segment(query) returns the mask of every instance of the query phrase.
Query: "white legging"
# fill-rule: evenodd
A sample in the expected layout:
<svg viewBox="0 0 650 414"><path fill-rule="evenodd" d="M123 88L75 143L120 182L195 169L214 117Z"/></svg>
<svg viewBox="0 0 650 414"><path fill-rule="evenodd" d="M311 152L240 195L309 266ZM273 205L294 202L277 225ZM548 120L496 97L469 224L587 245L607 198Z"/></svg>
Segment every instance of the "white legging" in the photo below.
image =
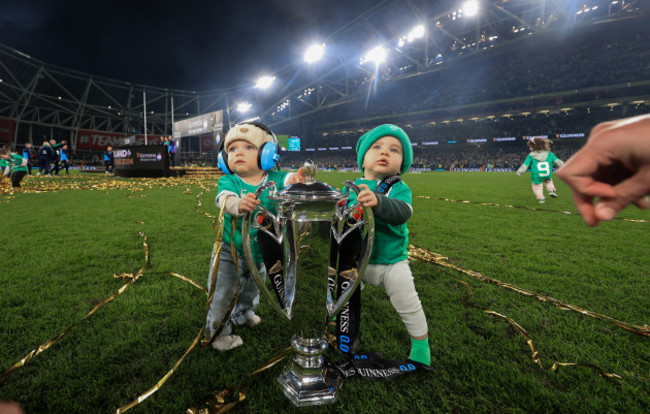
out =
<svg viewBox="0 0 650 414"><path fill-rule="evenodd" d="M407 259L393 264L387 265L370 264L367 267L363 280L368 283L376 287L380 286L384 287L392 305L401 317L404 324L408 332L411 337L418 337L426 335L428 331L426 319L419 297L414 284L414 280Z"/></svg>
<svg viewBox="0 0 650 414"><path fill-rule="evenodd" d="M550 180L546 180L542 183L538 184L532 183L532 189L537 199L543 199L544 197L543 186L545 186L547 191L555 191L555 188L552 179L548 179Z"/></svg>

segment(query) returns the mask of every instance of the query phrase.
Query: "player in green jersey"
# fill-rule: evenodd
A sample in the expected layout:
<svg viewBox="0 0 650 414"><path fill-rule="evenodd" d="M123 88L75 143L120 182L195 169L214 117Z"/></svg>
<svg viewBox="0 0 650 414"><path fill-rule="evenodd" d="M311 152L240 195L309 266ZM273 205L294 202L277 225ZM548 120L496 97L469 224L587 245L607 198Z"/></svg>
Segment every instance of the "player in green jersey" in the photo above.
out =
<svg viewBox="0 0 650 414"><path fill-rule="evenodd" d="M556 197L558 196L552 180L552 173L554 165L559 168L565 163L554 155L550 150L550 142L548 139L536 137L528 140L528 146L531 151L528 155L523 163L516 173L518 177L530 168L531 172L532 190L539 203L545 203L544 188L545 187L550 197Z"/></svg>

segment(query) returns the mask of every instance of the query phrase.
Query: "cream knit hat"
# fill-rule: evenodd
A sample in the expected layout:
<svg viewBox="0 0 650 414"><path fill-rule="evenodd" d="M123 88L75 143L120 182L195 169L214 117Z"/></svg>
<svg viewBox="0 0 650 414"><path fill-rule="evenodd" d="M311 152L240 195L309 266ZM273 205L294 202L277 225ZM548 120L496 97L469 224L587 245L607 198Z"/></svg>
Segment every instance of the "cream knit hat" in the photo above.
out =
<svg viewBox="0 0 650 414"><path fill-rule="evenodd" d="M236 140L243 140L248 142L253 145L259 150L265 142L275 142L276 140L272 132L263 124L256 122L252 122L250 123L241 123L234 126L227 133L224 140L224 150L227 152L229 144Z"/></svg>

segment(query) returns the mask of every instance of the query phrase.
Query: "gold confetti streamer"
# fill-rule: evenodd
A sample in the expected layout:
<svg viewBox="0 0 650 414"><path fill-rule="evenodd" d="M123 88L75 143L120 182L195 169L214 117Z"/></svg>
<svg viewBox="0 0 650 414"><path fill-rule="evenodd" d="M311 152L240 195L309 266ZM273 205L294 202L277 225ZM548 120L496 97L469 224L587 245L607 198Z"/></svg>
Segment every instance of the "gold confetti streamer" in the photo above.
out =
<svg viewBox="0 0 650 414"><path fill-rule="evenodd" d="M135 274L127 272L113 275L114 278L119 278L128 281L116 293L105 299L84 316L81 321L93 314L100 308L114 299L137 281L144 273L149 264L149 247L147 243L147 235L143 232L138 233L143 239L143 244L145 256L143 265ZM195 347L200 341L204 329L202 326L196 337L185 352L168 373L163 376L155 385L131 402L117 409L116 413L123 413L141 403L156 392L174 373L185 358ZM217 241L215 245L215 258L212 263L213 275L212 288L210 293L202 286L187 277L171 271L161 272L150 274L167 274L189 283L205 292L208 297L207 313L211 301L214 295L214 291L222 242L223 216L223 210L218 218L220 223L217 232ZM76 324L66 328L63 333L41 345L13 366L0 377L0 384L16 371L66 335ZM132 181L124 181L112 180L102 184L82 182L85 184L76 183L65 189L90 189L99 190L123 188L128 188ZM211 342L224 327L232 309L237 300L239 288L219 328L207 343ZM63 188L57 183L45 188L31 189L24 192L36 192L57 190ZM131 193L142 191L142 185L149 188L154 187L149 183L139 181L137 187L130 187ZM239 401L226 404L219 412L225 412L243 400L244 394L241 392ZM181 185L179 180L168 180L168 185ZM210 190L200 181L195 183L205 190ZM202 212L202 214L217 220L217 217ZM191 181L195 182L202 179L195 176ZM237 223L235 219L232 228L233 233ZM133 221L137 224L146 224L141 221ZM192 193L187 186L185 193ZM197 212L201 213L198 208L201 204L198 200ZM13 189L5 193L13 194ZM238 266L236 255L234 263ZM274 365L277 361L267 366ZM188 180L184 180L185 186ZM234 240L232 234L230 240Z"/></svg>
<svg viewBox="0 0 650 414"><path fill-rule="evenodd" d="M186 414L219 414L229 411L245 399L245 393L241 392L236 393L237 399L233 400L235 394L230 387L218 393L214 393L204 399L202 403L197 406L191 407L186 410ZM253 376L262 372L272 367L293 353L292 347L287 347L261 367L248 374L248 376ZM231 396L230 401L226 402L226 397L230 395ZM239 389L241 385L237 385L234 389Z"/></svg>
<svg viewBox="0 0 650 414"><path fill-rule="evenodd" d="M524 289L510 283L502 282L484 275L476 271L464 269L447 262L448 258L438 254L409 244L408 249L410 258L450 268L483 282L490 283L516 292L526 296L532 297L542 302L548 302L561 309L566 310L570 310L581 313L585 315L610 322L622 328L639 335L650 337L650 325L636 325L615 319L608 316L596 313L561 301L557 299Z"/></svg>
<svg viewBox="0 0 650 414"><path fill-rule="evenodd" d="M245 399L245 394L241 392L234 393L231 389L226 389L217 394L210 395L202 404L203 408L192 407L186 410L186 414L221 414L229 411ZM226 402L226 398L232 401Z"/></svg>
<svg viewBox="0 0 650 414"><path fill-rule="evenodd" d="M182 187L187 189L191 186L197 186L209 192L210 186L216 186L217 182L213 177L197 175L178 177L146 178L127 178L108 176L101 174L80 173L64 177L49 177L29 176L21 183L22 187L17 189L12 188L8 180L5 184L0 180L0 195L12 196L16 193L31 193L54 192L64 190L89 190L94 191L127 190L126 197L144 197L149 195L143 194L134 195L149 189L160 187Z"/></svg>
<svg viewBox="0 0 650 414"><path fill-rule="evenodd" d="M280 362L288 356L293 353L293 347L286 347L281 353L274 357L261 367L251 372L248 376L252 376L262 372L270 368Z"/></svg>
<svg viewBox="0 0 650 414"><path fill-rule="evenodd" d="M222 331L225 327L232 311L237 302L240 291L239 265L234 242L234 234L238 219L234 216L231 225L231 251L237 275L237 288L230 304L222 320L217 328L210 338L206 338L201 341L201 346L206 346L211 344ZM218 218L219 222L217 233L217 239L214 245L212 257L211 270L212 274L210 291L206 306L206 319L214 296L217 282L218 268L222 246L223 220L224 222L225 209L222 209Z"/></svg>
<svg viewBox="0 0 650 414"><path fill-rule="evenodd" d="M0 384L12 375L16 371L27 364L35 357L47 349L62 338L73 328L79 323L93 314L100 308L113 300L124 292L129 287L134 284L143 273L149 262L148 247L146 242L147 236L141 232L140 235L144 239L143 244L145 251L145 258L144 263L138 272L134 275L130 273L123 273L119 275L113 275L117 278L129 279L129 281L125 284L116 292L102 301L76 323L68 327L60 334L41 345L15 364L8 370L0 376Z"/></svg>
<svg viewBox="0 0 650 414"><path fill-rule="evenodd" d="M134 400L116 410L116 414L119 414L125 412L144 401L158 390L169 378L176 370L185 358L195 347L199 342L203 333L203 326L198 333L189 347L181 357L174 365L170 371L164 376L152 387L144 393Z"/></svg>
<svg viewBox="0 0 650 414"><path fill-rule="evenodd" d="M544 300L555 304L562 303L562 307L570 306L554 299L543 296L517 287L513 285L500 282L494 279L491 279L477 272L460 268L447 262L448 258L433 252L411 245L408 246L409 258L450 268L471 276L480 280L506 287L528 296L532 296L540 298L553 299L553 301L549 300ZM533 342L532 338L524 328L515 321L507 316L492 310L482 308L470 302L469 299L473 297L473 289L468 283L450 275L454 279L465 286L469 293L460 299L466 305L479 309L489 315L503 319L523 336L531 351L531 358L540 368L545 369L539 356L539 352ZM554 361L553 365L549 369L555 373L561 366L575 366L587 368L596 372L599 376L609 379L621 379L621 376L614 373L606 373L600 368L592 364L572 363ZM590 314L591 312L584 310L580 313ZM627 327L624 328L631 330Z"/></svg>
<svg viewBox="0 0 650 414"><path fill-rule="evenodd" d="M205 328L202 327L192 343L178 361L174 364L173 368L152 387L144 393L129 403L117 409L116 414L123 413L143 402L149 397L159 390L162 386L176 370L185 358L195 347L199 343L203 346L211 344L225 326L236 303L239 293L239 279L238 286L233 299L222 320L219 327L211 337L200 340ZM221 210L218 218L219 222L216 239L213 250L211 266L212 272L211 287L208 296L206 308L206 318L215 292L220 256L222 245L222 239L223 225L225 210ZM205 289L186 277L173 272L163 272L189 282L205 291ZM237 220L233 220L231 239L233 252L234 250L234 232ZM236 269L238 264L234 254Z"/></svg>

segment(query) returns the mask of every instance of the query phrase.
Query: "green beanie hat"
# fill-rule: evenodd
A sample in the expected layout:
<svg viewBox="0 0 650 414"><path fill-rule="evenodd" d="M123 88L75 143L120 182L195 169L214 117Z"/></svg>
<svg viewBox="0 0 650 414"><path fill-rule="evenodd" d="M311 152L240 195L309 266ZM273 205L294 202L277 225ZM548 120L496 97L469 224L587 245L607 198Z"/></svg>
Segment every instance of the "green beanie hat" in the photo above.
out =
<svg viewBox="0 0 650 414"><path fill-rule="evenodd" d="M362 166L365 155L368 150L375 141L385 136L391 136L397 138L400 142L402 146L403 158L400 174L403 174L408 171L411 166L413 159L413 149L409 138L405 131L396 125L389 124L385 124L374 128L363 135L359 139L356 146L357 159L359 167L363 173L364 169Z"/></svg>

